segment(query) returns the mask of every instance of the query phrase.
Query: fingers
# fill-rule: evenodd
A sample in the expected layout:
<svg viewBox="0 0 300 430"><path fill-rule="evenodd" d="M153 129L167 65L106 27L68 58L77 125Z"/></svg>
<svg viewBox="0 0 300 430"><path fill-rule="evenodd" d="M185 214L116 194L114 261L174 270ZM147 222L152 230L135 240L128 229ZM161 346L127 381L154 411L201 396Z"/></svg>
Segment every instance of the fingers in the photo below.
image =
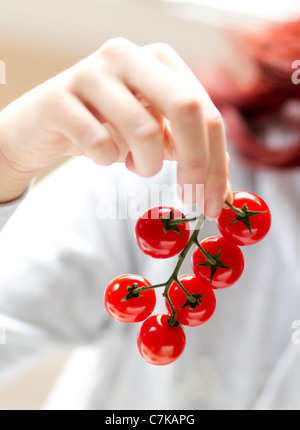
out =
<svg viewBox="0 0 300 430"><path fill-rule="evenodd" d="M39 104L40 109L39 115L44 117L41 122L46 129L59 133L72 143L69 155L75 155L84 154L91 158L98 164L105 165L109 165L119 160L119 149L113 140L111 135L107 129L97 119L75 96L66 91L59 91L59 94L52 90L49 96L44 97L44 103Z"/></svg>
<svg viewBox="0 0 300 430"><path fill-rule="evenodd" d="M135 48L128 50L126 58L128 65L128 69L132 72L125 74L123 78L126 85L143 95L157 111L161 112L165 117L169 119L174 137L175 155L178 162L178 181L183 190L185 184L202 184L205 182L208 159L208 136L201 105L201 97L196 94L193 87L175 71L171 69L164 64L154 59L145 52Z"/></svg>
<svg viewBox="0 0 300 430"><path fill-rule="evenodd" d="M225 201L227 193L228 167L226 153L226 144L225 133L222 121L220 116L208 118L209 147L210 153L208 169L208 173L205 186L205 212L208 218L214 219L219 216Z"/></svg>
<svg viewBox="0 0 300 430"><path fill-rule="evenodd" d="M227 176L226 161L226 144L225 133L221 117L208 95L198 81L183 62L172 49L164 49L163 56L160 45L160 53L156 62L148 54L151 48L144 49L125 45L127 67L123 72L122 78L126 86L143 95L157 111L161 112L170 122L173 136L175 157L178 162L178 181L181 190L193 191L182 196L187 201L195 201L197 197L197 184L204 184L206 197L205 213L209 218L217 218L222 208L226 191ZM187 188L187 183L193 186Z"/></svg>
<svg viewBox="0 0 300 430"><path fill-rule="evenodd" d="M229 178L230 166L230 157L228 152L226 151L227 172L227 188L226 195L224 201L226 201L230 203L231 205L233 202L233 193L231 183ZM224 208L228 209L229 208L227 204L224 203L223 209Z"/></svg>
<svg viewBox="0 0 300 430"><path fill-rule="evenodd" d="M54 114L57 121L57 129L66 136L84 153L100 164L109 164L122 159L130 169L142 176L151 176L160 171L165 154L178 161L178 182L184 192L181 197L188 202L194 202L198 199L197 184L203 184L205 191L205 205L203 209L207 217L216 218L221 211L226 195L231 196L227 186L228 170L225 132L222 118L203 87L183 61L173 50L165 45L156 44L141 48L128 41L116 39L108 42L98 51L71 71L68 82L69 99L60 99L60 103ZM193 185L187 190L192 192L186 192L186 185ZM166 149L166 139L169 145Z"/></svg>
<svg viewBox="0 0 300 430"><path fill-rule="evenodd" d="M198 140L197 147L197 152L201 154L199 159L195 158L195 179L201 180L206 172L204 183L205 193L204 204L204 211L207 217L214 219L219 215L227 194L231 195L231 191L228 191L227 182L229 171L229 156L226 150L226 136L223 121L219 112L214 105L206 91L195 76L184 62L173 49L167 45L161 44L151 44L144 48L149 50L161 61L173 70L190 84L201 103L201 108L205 129L202 135L202 141ZM179 162L179 169L183 170L183 176L185 177L185 166ZM189 169L189 175L193 175L193 170ZM202 175L198 172L201 168L203 172ZM184 136L188 139L188 133ZM192 165L188 163L187 168ZM183 150L188 148L186 145Z"/></svg>
<svg viewBox="0 0 300 430"><path fill-rule="evenodd" d="M103 119L112 125L120 134L128 146L127 151L127 157L128 167L141 176L152 176L158 172L162 168L163 154L163 129L159 123L136 98L123 83L118 80L113 78L92 73L87 80L85 78L79 88L75 91L77 96L86 103L92 106Z"/></svg>

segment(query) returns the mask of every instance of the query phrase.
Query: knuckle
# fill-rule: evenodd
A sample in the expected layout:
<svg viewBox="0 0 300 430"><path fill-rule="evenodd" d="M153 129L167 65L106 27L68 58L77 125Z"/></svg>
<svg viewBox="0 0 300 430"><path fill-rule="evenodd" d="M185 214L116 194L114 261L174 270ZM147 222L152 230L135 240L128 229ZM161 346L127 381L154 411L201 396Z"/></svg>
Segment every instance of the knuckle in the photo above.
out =
<svg viewBox="0 0 300 430"><path fill-rule="evenodd" d="M150 48L157 59L163 62L165 60L171 57L174 57L174 55L177 55L175 50L168 44L163 42L157 42L149 45L147 46Z"/></svg>
<svg viewBox="0 0 300 430"><path fill-rule="evenodd" d="M208 185L208 188L217 194L222 194L226 192L227 186L228 173L226 163L222 162L219 162L218 164L209 170L208 175L207 181Z"/></svg>
<svg viewBox="0 0 300 430"><path fill-rule="evenodd" d="M223 130L224 128L224 122L221 113L216 109L213 110L205 113L206 123L207 121L208 130L211 132L218 132Z"/></svg>
<svg viewBox="0 0 300 430"><path fill-rule="evenodd" d="M121 37L116 37L111 39L110 39L103 44L97 52L97 53L101 58L104 57L115 60L117 58L124 55L132 45L133 44L126 39Z"/></svg>
<svg viewBox="0 0 300 430"><path fill-rule="evenodd" d="M200 100L193 94L187 94L185 95L180 97L175 100L173 107L174 114L182 117L193 117L197 116L201 113L202 109Z"/></svg>
<svg viewBox="0 0 300 430"><path fill-rule="evenodd" d="M67 92L59 88L50 88L50 89L44 92L40 100L42 108L43 106L47 107L51 106L51 108L60 109L65 106L66 99L67 95Z"/></svg>
<svg viewBox="0 0 300 430"><path fill-rule="evenodd" d="M69 74L68 83L68 88L71 92L75 92L75 93L82 88L84 88L87 82L92 83L98 78L99 81L99 79L95 74L94 69L91 63L87 61L82 63L76 67L71 70L73 71Z"/></svg>
<svg viewBox="0 0 300 430"><path fill-rule="evenodd" d="M84 138L83 140L83 144L87 152L92 153L102 151L104 150L110 145L111 141L109 135L96 133L87 133Z"/></svg>
<svg viewBox="0 0 300 430"><path fill-rule="evenodd" d="M136 141L143 142L147 142L162 139L163 136L161 128L158 123L152 122L144 122L137 126L134 131L134 138Z"/></svg>
<svg viewBox="0 0 300 430"><path fill-rule="evenodd" d="M187 172L200 172L198 171L206 172L206 171L208 167L208 156L204 153L199 156L196 156L198 155L194 153L192 157L188 157L184 160L180 160L180 166L181 170L185 170Z"/></svg>
<svg viewBox="0 0 300 430"><path fill-rule="evenodd" d="M220 195L225 196L227 188L227 182L223 175L218 174L214 174L210 179L209 183L206 187L207 193L214 195Z"/></svg>
<svg viewBox="0 0 300 430"><path fill-rule="evenodd" d="M36 119L39 124L45 124L52 123L52 119L63 116L66 109L68 109L69 95L65 89L57 87L51 87L41 92L37 98L37 108L35 111Z"/></svg>

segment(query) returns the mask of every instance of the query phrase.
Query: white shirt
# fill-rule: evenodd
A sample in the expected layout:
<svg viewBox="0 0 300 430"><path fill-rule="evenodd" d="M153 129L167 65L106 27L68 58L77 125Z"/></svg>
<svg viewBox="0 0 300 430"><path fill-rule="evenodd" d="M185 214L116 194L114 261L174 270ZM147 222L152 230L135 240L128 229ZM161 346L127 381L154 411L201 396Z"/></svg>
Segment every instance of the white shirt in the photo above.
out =
<svg viewBox="0 0 300 430"><path fill-rule="evenodd" d="M300 321L300 267L298 263L300 252L299 220L300 216L300 170L286 172L268 171L254 173L239 165L232 157L231 180L234 190L247 190L256 193L266 200L272 212L272 227L267 237L257 245L242 248L245 259L245 271L240 281L229 289L216 291L217 309L212 319L201 327L185 328L187 343L186 349L178 361L168 366L151 366L140 357L136 344L136 336L139 325L124 324L114 321L107 313L103 304L104 290L109 281L120 274L133 273L144 275L151 283L159 283L168 279L176 262L176 257L166 260L155 260L145 255L138 249L134 235L135 219L100 219L106 205L113 201L114 196L104 190L116 190L121 185L130 190L136 190L136 183L149 187L154 183L176 184L176 164L168 161L155 178L141 179L118 164L111 167L98 167L85 158L74 159L56 171L35 187L21 204L4 228L0 237L0 325L5 328L6 345L0 345L0 384L8 382L42 356L63 346L74 351L45 405L44 409L198 409L298 409L300 405L300 345L295 343L295 321ZM199 238L219 234L214 222L206 222ZM117 193L118 214L126 214L125 199ZM164 311L164 303L158 291L156 312ZM188 257L180 273L193 273ZM3 206L0 213L7 219L7 207ZM132 195L130 202L137 202L137 195ZM179 206L180 202L174 197L174 205Z"/></svg>

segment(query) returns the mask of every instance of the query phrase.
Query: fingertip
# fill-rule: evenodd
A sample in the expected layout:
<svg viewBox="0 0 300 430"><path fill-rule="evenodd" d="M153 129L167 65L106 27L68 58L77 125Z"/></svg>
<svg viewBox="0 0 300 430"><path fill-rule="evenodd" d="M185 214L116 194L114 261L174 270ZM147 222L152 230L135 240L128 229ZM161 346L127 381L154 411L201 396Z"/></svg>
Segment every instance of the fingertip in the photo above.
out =
<svg viewBox="0 0 300 430"><path fill-rule="evenodd" d="M125 160L125 165L128 170L135 173L135 169L133 157L131 152L128 152L128 153Z"/></svg>
<svg viewBox="0 0 300 430"><path fill-rule="evenodd" d="M160 172L163 166L163 157L158 158L154 160L150 163L149 160L146 163L143 159L143 163L136 160L132 154L133 153L129 152L125 160L125 165L129 171L130 171L136 174L141 177L146 178L150 178L154 176Z"/></svg>
<svg viewBox="0 0 300 430"><path fill-rule="evenodd" d="M228 209L229 209L229 206L225 203L226 201L231 204L233 203L233 196L232 187L230 182L228 179L227 183L227 187L226 194L224 200L223 208Z"/></svg>
<svg viewBox="0 0 300 430"><path fill-rule="evenodd" d="M209 194L211 195L206 195L205 200L204 214L208 220L212 220L214 221L220 216L222 209L224 201L223 195L215 194Z"/></svg>
<svg viewBox="0 0 300 430"><path fill-rule="evenodd" d="M184 204L189 205L197 205L201 212L202 213L204 213L204 185L202 184L181 184L179 181L177 184L177 193L180 199Z"/></svg>

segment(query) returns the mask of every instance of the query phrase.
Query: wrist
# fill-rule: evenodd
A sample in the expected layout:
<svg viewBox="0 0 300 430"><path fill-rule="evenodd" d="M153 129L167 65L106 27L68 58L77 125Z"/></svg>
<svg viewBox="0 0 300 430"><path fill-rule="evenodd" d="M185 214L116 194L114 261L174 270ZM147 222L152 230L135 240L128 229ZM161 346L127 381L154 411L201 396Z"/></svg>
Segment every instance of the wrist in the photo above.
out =
<svg viewBox="0 0 300 430"><path fill-rule="evenodd" d="M7 159L0 150L0 204L8 203L17 199L23 194L28 187L32 180L36 176L34 172L27 173L19 171L11 165Z"/></svg>
<svg viewBox="0 0 300 430"><path fill-rule="evenodd" d="M19 167L18 162L14 162L14 156L10 142L16 142L17 136L11 131L15 129L8 116L5 116L4 111L2 111L0 117L0 204L9 203L19 198L25 191L33 179L36 175L36 172L23 170Z"/></svg>

